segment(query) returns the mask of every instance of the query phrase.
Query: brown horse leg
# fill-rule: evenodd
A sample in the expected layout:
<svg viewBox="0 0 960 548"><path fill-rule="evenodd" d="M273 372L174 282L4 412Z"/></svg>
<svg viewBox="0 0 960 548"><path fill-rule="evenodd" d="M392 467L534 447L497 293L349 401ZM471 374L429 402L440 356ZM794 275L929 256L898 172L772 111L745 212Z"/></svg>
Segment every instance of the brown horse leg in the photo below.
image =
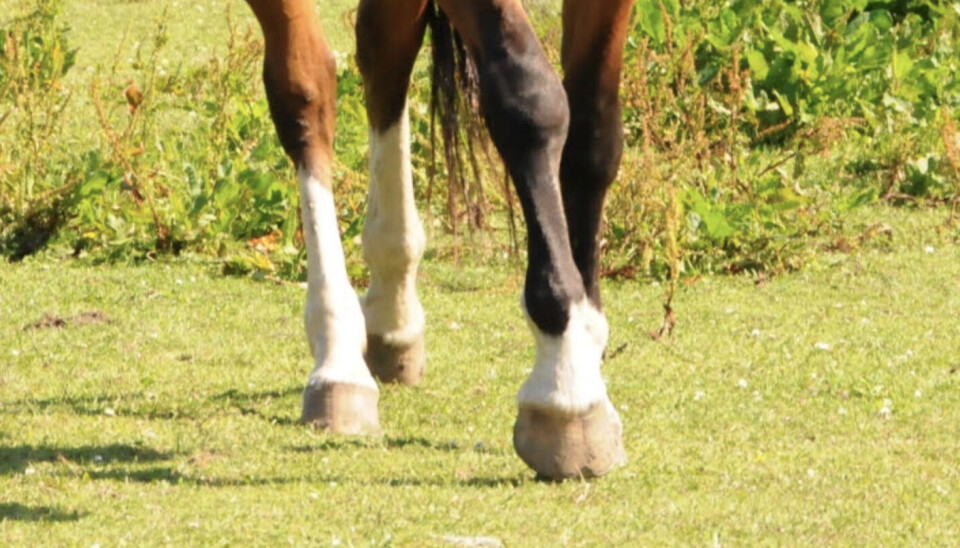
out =
<svg viewBox="0 0 960 548"><path fill-rule="evenodd" d="M265 39L264 81L272 117L284 148L297 167L301 193L301 209L308 260L308 284L305 318L306 332L315 363L303 395L302 421L343 433L370 433L379 431L377 408L379 391L363 360L365 333L361 308L347 277L337 223L332 188L332 171L336 81L335 62L321 29L312 0L248 0L262 27Z"/></svg>
<svg viewBox="0 0 960 548"><path fill-rule="evenodd" d="M370 125L370 181L367 212L363 232L363 252L370 269L370 286L362 305L366 323L367 341L366 360L371 372L382 381L415 385L422 380L425 365L424 336L425 318L415 287L417 268L424 249L425 235L418 217L413 195L409 129L406 100L411 71L425 32L427 0L364 0L359 4L356 27L358 64L364 79L367 111Z"/></svg>
<svg viewBox="0 0 960 548"><path fill-rule="evenodd" d="M494 142L514 180L528 227L528 264L523 299L537 346L534 368L518 395L518 418L514 428L514 445L521 458L542 476L553 479L602 475L623 460L621 421L609 401L600 371L600 361L607 338L607 325L602 313L586 296L583 281L572 256L559 183L559 167L569 121L568 103L562 84L546 58L518 0L438 0L464 40L479 72L483 113Z"/></svg>
<svg viewBox="0 0 960 548"><path fill-rule="evenodd" d="M560 175L565 210L574 260L582 277L588 297L598 309L602 307L598 285L599 255L598 235L605 195L618 170L623 144L619 87L623 48L633 0L614 0L602 2L591 0L565 0L563 10L563 30L562 61L564 72L564 83L571 109L571 123L561 162Z"/></svg>

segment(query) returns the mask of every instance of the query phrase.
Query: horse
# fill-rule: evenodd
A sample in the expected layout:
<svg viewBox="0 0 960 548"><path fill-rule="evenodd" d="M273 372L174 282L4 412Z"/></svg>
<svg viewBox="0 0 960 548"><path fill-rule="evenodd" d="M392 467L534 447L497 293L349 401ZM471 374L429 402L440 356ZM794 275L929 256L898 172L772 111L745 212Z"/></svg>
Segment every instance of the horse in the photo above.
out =
<svg viewBox="0 0 960 548"><path fill-rule="evenodd" d="M617 173L624 144L618 93L624 47L633 0L564 0L562 12L561 78L550 64L519 0L360 0L356 14L356 60L363 79L369 130L370 190L361 248L371 276L367 293L358 299L346 273L332 189L332 172L336 87L336 62L325 37L312 0L247 0L264 35L264 84L271 115L283 148L296 167L301 197L301 213L308 264L305 329L315 363L304 390L301 420L339 434L378 434L378 382L420 383L425 369L425 316L414 283L426 240L413 196L407 95L412 69L428 25L440 18L456 33L476 73L481 114L492 141L514 183L528 230L528 261L521 301L536 347L533 369L519 390L512 442L519 457L541 477L554 480L602 476L625 461L621 421L609 398L600 367L609 332L599 292L599 231L605 196Z"/></svg>

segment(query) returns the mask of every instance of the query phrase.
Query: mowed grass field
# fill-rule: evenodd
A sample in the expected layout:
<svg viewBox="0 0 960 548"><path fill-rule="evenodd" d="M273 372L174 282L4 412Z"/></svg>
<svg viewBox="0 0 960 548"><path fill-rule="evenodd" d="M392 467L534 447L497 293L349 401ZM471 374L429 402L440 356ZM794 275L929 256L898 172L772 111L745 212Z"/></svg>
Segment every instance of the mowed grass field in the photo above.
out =
<svg viewBox="0 0 960 548"><path fill-rule="evenodd" d="M382 438L335 437L297 424L301 391L311 364L301 322L304 291L301 286L222 277L218 263L198 259L101 268L45 256L14 265L0 262L0 546L218 545L573 546L747 545L954 546L960 543L960 256L956 230L940 230L946 211L862 210L848 222L852 241L877 221L891 226L892 238L875 237L848 255L822 252L802 272L760 281L750 276L700 278L683 283L674 304L680 322L672 339L654 342L648 335L662 320L663 287L646 279L604 284L611 339L604 368L612 399L624 419L627 465L593 482L539 483L514 454L510 441L517 391L532 366L533 344L518 305L523 271L509 263L458 267L427 259L419 280L428 319L429 364L426 383L416 389L383 386L381 397ZM97 124L84 90L92 70L126 58L166 8L172 41L162 62L189 64L223 47L228 8L240 24L253 23L244 2L69 0L63 5L73 27L73 45L81 48L75 79L75 125ZM320 3L331 44L339 51L352 51L348 0ZM23 0L0 0L2 13L13 13Z"/></svg>
<svg viewBox="0 0 960 548"><path fill-rule="evenodd" d="M96 268L46 261L0 266L0 545L32 545L441 545L499 541L508 546L674 545L956 545L960 540L960 470L957 446L960 433L960 247L937 236L942 213L877 210L866 216L890 223L894 242L848 255L825 255L806 271L758 283L751 277L706 278L682 288L675 304L680 322L673 339L654 343L647 333L659 324L662 288L649 282L608 283L604 287L612 334L605 368L612 399L623 416L629 462L606 478L590 482L539 483L514 454L510 440L516 392L533 362L531 340L517 305L522 273L508 266L461 268L427 262L419 279L428 316L429 372L422 388L382 387L382 437L370 439L331 436L297 424L301 389L311 364L300 321L303 287L220 277L214 264L168 263L134 267Z"/></svg>

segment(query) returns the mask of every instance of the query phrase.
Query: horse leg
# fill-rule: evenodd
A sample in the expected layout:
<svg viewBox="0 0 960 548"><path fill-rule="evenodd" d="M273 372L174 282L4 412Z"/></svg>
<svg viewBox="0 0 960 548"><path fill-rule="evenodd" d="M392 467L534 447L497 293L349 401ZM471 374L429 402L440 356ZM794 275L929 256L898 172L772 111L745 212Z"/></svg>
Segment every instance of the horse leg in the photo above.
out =
<svg viewBox="0 0 960 548"><path fill-rule="evenodd" d="M417 268L425 246L425 235L418 217L413 195L409 128L406 100L411 71L424 36L427 0L362 0L358 8L356 30L358 64L365 83L365 100L370 126L370 181L367 212L362 237L363 253L370 270L370 287L362 302L367 332L366 362L374 375L382 381L414 385L421 381L425 366L424 335L425 318L415 287Z"/></svg>
<svg viewBox="0 0 960 548"><path fill-rule="evenodd" d="M312 0L248 0L262 27L265 40L264 82L272 117L282 144L298 170L304 238L308 257L308 284L305 317L306 332L315 363L303 395L302 421L343 433L371 433L379 430L377 407L379 391L363 360L365 332L361 308L346 273L332 190L332 172L336 82L335 61L323 35Z"/></svg>
<svg viewBox="0 0 960 548"><path fill-rule="evenodd" d="M616 175L622 154L623 140L619 87L623 48L633 0L598 2L590 0L564 0L562 62L564 72L564 84L571 110L570 127L560 166L560 178L568 229L574 260L581 274L588 297L597 309L602 309L598 283L599 261L598 235L606 192Z"/></svg>
<svg viewBox="0 0 960 548"><path fill-rule="evenodd" d="M514 429L514 445L520 457L542 476L553 479L602 475L624 459L620 419L609 401L599 365L607 338L606 318L586 296L583 281L572 256L559 183L559 167L569 122L569 108L563 86L546 58L518 0L438 0L464 41L480 73L481 105L492 138L515 183L528 228L528 264L522 301L537 345L534 368L518 395L518 416Z"/></svg>

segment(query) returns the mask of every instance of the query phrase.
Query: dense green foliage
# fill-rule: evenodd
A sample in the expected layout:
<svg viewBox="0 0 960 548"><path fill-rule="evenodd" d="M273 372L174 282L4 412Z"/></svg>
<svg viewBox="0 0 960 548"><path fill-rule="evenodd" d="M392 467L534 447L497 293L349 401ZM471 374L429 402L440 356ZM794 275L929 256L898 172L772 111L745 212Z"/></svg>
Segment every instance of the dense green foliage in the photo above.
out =
<svg viewBox="0 0 960 548"><path fill-rule="evenodd" d="M802 266L816 242L834 238L847 210L878 200L912 204L958 203L960 163L955 120L960 101L960 3L927 0L827 0L805 4L740 0L718 5L667 0L637 4L625 58L623 93L628 146L605 222L606 273L630 276L645 272L675 278L683 271L785 270ZM297 198L292 172L274 136L259 81L259 33L228 16L229 40L202 62L169 66L160 62L172 39L167 24L177 13L161 14L152 33L135 44L135 55L122 62L119 54L67 84L78 50L54 0L34 0L31 10L2 24L0 74L0 253L15 260L47 247L100 260L132 259L187 252L220 258L228 272L262 271L294 278L302 273L303 259L297 234ZM480 171L478 185L453 189L427 182L444 170L433 161L427 85L415 85L410 99L418 193L430 227L441 240L463 223L488 245L470 247L485 252L507 250L515 215L498 166ZM366 129L361 80L349 53L339 58L339 105L336 176L342 228L352 275L362 277L356 238L363 223L366 170ZM557 3L541 2L531 9L550 56L557 59ZM77 123L67 113L81 107L97 127ZM428 67L418 65L415 83L427 79Z"/></svg>

